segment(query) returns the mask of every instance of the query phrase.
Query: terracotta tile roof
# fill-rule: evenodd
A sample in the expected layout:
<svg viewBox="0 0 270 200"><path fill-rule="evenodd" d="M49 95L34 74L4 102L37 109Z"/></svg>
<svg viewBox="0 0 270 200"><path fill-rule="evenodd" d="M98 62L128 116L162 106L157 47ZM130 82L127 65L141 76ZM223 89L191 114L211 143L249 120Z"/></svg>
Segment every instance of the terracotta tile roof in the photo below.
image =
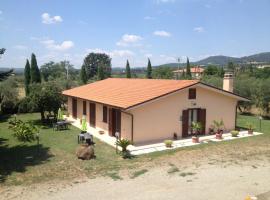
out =
<svg viewBox="0 0 270 200"><path fill-rule="evenodd" d="M190 86L199 82L200 81L194 80L172 80L150 79L137 79L115 78L108 78L108 79L100 81L63 91L64 95L76 97L113 106L125 109L142 103L159 97L167 94L184 88Z"/></svg>
<svg viewBox="0 0 270 200"><path fill-rule="evenodd" d="M194 67L193 67L190 69L191 73L203 73L204 72L204 68L202 68L198 66ZM175 73L186 71L186 69L181 69L179 70L172 71Z"/></svg>

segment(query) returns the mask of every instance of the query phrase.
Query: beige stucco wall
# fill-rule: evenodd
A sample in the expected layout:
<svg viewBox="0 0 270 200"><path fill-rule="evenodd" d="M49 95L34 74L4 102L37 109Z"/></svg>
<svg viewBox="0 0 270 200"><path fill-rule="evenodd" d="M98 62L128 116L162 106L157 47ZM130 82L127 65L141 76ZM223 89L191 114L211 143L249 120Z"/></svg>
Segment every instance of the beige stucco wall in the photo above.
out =
<svg viewBox="0 0 270 200"><path fill-rule="evenodd" d="M182 120L181 122L182 111L189 108L206 108L206 134L214 119L215 120L223 120L227 131L234 129L235 125L235 112L237 101L235 98L229 97L207 89L197 86L197 96L196 100L188 100L188 89L183 90L173 94L163 97L151 102L146 103L127 111L134 116L133 127L133 138L134 144L143 144L163 141L164 139L173 139L173 133L177 133L180 138L182 135ZM102 130L108 135L108 123L103 123L103 105L96 103L96 128L90 128L90 131L95 132ZM121 137L131 140L131 116L122 112L121 115ZM79 120L82 116L83 106L83 99L78 99L77 115ZM68 112L72 115L72 98L68 97ZM87 114L86 119L89 124L89 101L87 101Z"/></svg>
<svg viewBox="0 0 270 200"><path fill-rule="evenodd" d="M90 113L89 107L90 109L89 101L86 101L86 116L87 124L91 132L97 132L101 130L104 131L105 134L108 134L108 123L104 123L103 120L103 105L101 104L96 103L96 128L90 127L89 122L90 118L89 117L89 111ZM80 121L78 120L82 119L83 113L83 99L77 99L77 120ZM72 99L71 97L68 97L68 107L67 109L70 114L70 118L73 120L76 120L72 118Z"/></svg>
<svg viewBox="0 0 270 200"><path fill-rule="evenodd" d="M145 104L134 109L129 111L134 114L134 142L135 144L155 142L173 138L173 133L177 133L178 136L182 137L182 121L180 121L182 115L182 111L189 108L206 108L206 133L208 133L208 130L214 120L218 120L223 119L225 126L226 130L234 129L235 125L235 111L237 100L233 98L197 86L197 96L196 100L188 100L188 89L186 89L168 96L159 99L150 103Z"/></svg>

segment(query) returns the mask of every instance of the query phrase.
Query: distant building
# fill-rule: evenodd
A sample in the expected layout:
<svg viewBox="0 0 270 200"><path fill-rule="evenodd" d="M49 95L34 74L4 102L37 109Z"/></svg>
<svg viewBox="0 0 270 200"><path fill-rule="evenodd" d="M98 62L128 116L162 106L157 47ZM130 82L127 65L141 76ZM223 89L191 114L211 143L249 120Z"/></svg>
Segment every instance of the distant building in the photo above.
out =
<svg viewBox="0 0 270 200"><path fill-rule="evenodd" d="M191 68L191 74L192 78L197 79L201 79L202 75L204 71L204 68L203 68L199 66L195 66ZM181 69L173 71L175 79L176 77L176 80L179 76L180 78L183 73L184 71L186 74L186 69Z"/></svg>

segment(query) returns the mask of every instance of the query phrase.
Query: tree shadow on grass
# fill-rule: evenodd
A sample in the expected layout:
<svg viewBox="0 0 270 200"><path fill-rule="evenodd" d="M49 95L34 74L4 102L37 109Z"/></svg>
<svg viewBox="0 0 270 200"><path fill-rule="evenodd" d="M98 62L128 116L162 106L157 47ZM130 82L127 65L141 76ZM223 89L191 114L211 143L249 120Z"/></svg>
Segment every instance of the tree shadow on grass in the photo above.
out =
<svg viewBox="0 0 270 200"><path fill-rule="evenodd" d="M31 166L39 165L49 160L49 158L53 156L49 153L49 148L42 145L26 145L26 144L9 147L6 143L7 139L0 138L0 183L2 183L6 181L7 176L11 175L14 172L24 172L26 171L26 167Z"/></svg>
<svg viewBox="0 0 270 200"><path fill-rule="evenodd" d="M8 121L11 116L11 114L7 114L5 115L0 115L0 120L1 124L3 122L8 122Z"/></svg>

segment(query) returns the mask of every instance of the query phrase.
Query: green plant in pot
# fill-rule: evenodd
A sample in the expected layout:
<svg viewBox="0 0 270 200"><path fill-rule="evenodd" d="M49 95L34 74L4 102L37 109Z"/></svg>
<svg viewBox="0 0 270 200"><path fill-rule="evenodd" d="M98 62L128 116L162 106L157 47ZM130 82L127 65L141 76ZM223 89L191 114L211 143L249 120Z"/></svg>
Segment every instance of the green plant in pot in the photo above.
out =
<svg viewBox="0 0 270 200"><path fill-rule="evenodd" d="M223 130L224 126L224 124L223 120L217 121L219 120L214 120L213 123L213 125L216 131L215 136L216 134L216 139L222 139Z"/></svg>
<svg viewBox="0 0 270 200"><path fill-rule="evenodd" d="M164 143L167 148L171 148L173 143L173 141L171 140L165 140Z"/></svg>
<svg viewBox="0 0 270 200"><path fill-rule="evenodd" d="M232 130L231 133L232 137L238 137L239 133L240 132L236 130Z"/></svg>
<svg viewBox="0 0 270 200"><path fill-rule="evenodd" d="M254 126L253 124L248 122L246 125L248 129L248 134L252 135L253 134Z"/></svg>
<svg viewBox="0 0 270 200"><path fill-rule="evenodd" d="M192 142L195 143L199 143L199 139L198 135L202 129L202 124L199 122L192 122L191 126L192 132L194 135L192 137Z"/></svg>

